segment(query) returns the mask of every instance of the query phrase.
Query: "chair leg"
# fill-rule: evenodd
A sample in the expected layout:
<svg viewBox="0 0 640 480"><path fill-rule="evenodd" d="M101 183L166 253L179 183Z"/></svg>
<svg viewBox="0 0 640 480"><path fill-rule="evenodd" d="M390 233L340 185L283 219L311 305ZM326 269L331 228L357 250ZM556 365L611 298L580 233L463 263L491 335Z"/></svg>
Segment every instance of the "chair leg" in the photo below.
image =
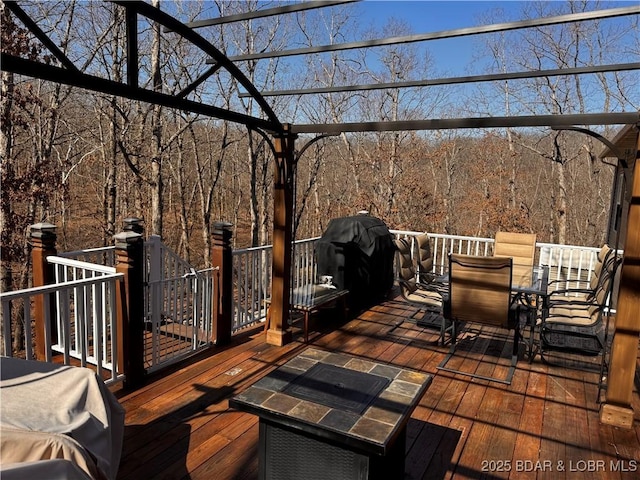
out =
<svg viewBox="0 0 640 480"><path fill-rule="evenodd" d="M517 365L519 346L519 329L516 325L515 331L513 352L511 364L509 370L505 379L495 378L457 370L450 368L446 366L448 362L454 355L456 346L456 330L457 322L452 319L452 329L451 346L449 351L445 357L436 368L439 370L483 380L496 382L508 385L510 385Z"/></svg>
<svg viewBox="0 0 640 480"><path fill-rule="evenodd" d="M517 365L519 349L520 335L520 331L519 326L517 323L514 329L514 335L512 355L511 364L505 382L510 384L515 373Z"/></svg>

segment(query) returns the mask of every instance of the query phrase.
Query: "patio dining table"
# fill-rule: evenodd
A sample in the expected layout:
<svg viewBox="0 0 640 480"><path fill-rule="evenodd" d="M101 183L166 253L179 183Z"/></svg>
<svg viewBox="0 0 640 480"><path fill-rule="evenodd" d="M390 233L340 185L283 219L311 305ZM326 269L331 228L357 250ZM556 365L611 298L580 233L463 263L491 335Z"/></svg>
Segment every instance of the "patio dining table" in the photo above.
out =
<svg viewBox="0 0 640 480"><path fill-rule="evenodd" d="M534 339L535 330L539 311L544 312L547 307L548 299L548 288L549 266L533 266L531 278L516 280L512 285L513 301L519 303L525 310L527 320L525 326L529 326L529 346L528 354L530 363L533 359Z"/></svg>
<svg viewBox="0 0 640 480"><path fill-rule="evenodd" d="M528 356L530 363L532 359L535 341L534 337L538 314L543 312L547 309L548 299L548 290L549 266L538 265L533 267L531 277L524 277L513 280L511 285L512 297L513 303L518 302L523 309L527 319L525 326L529 326L528 351ZM446 272L438 277L438 285L448 285L449 281L449 273Z"/></svg>

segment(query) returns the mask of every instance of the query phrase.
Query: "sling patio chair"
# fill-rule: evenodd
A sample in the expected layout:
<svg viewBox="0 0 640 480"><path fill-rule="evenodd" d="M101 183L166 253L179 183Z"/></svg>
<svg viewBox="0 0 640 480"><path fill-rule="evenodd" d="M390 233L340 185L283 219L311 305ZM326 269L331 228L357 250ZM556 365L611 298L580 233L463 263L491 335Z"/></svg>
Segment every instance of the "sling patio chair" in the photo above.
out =
<svg viewBox="0 0 640 480"><path fill-rule="evenodd" d="M509 232L499 231L495 234L494 245L494 251L493 255L496 257L511 257L513 261L512 281L514 285L528 285L531 281L533 271L536 243L536 234L532 234Z"/></svg>
<svg viewBox="0 0 640 480"><path fill-rule="evenodd" d="M444 371L466 375L476 378L510 384L517 365L520 335L518 314L520 307L512 302L511 286L513 262L511 258L464 255L451 253L449 257L449 295L444 309L452 322L453 331L450 351L437 368ZM458 343L456 338L459 324L463 322L498 327L514 331L511 364L505 379L484 376L445 367L454 355Z"/></svg>
<svg viewBox="0 0 640 480"><path fill-rule="evenodd" d="M448 277L446 274L439 274L434 271L434 259L432 253L430 240L427 234L423 233L415 236L415 240L417 245L418 255L418 276L420 283L428 286L428 288L435 290L444 294L448 293L448 285L447 287Z"/></svg>
<svg viewBox="0 0 640 480"><path fill-rule="evenodd" d="M594 357L601 356L599 369L600 376L598 384L598 399L606 381L608 369L607 357L609 340L608 336L610 315L609 311L614 281L621 259L615 253L603 251L605 253L595 287L590 290L580 290L574 295L572 289L556 290L549 301L547 310L543 313L540 328L540 351L541 359L547 363L551 363L545 354L553 351Z"/></svg>
<svg viewBox="0 0 640 480"><path fill-rule="evenodd" d="M549 282L548 289L549 298L551 302L556 302L567 301L574 302L579 301L588 302L595 295L603 280L602 274L604 265L608 265L604 270L604 274L607 275L607 268L611 268L610 262L614 261L615 252L609 245L605 243L598 252L589 283L589 285L585 287L578 286L579 282L574 283L573 281L565 280L556 280ZM573 282L575 286L570 286Z"/></svg>
<svg viewBox="0 0 640 480"><path fill-rule="evenodd" d="M496 257L509 257L513 259L512 282L512 286L521 287L526 287L532 284L534 267L536 244L536 234L499 231L495 233L494 244L494 251L493 255ZM521 307L521 313L526 317L526 322L530 328L530 337L529 360L531 362L533 358L533 347L535 331L538 317L539 307L537 300L537 296L523 293L519 293L516 298Z"/></svg>
<svg viewBox="0 0 640 480"><path fill-rule="evenodd" d="M438 330L440 334L439 338L444 346L446 332L451 330L451 324L443 315L443 292L430 288L430 286L417 281L416 269L411 253L411 245L409 241L404 238L394 240L396 248L396 259L397 279L402 297L406 302L415 307L425 311L425 316L421 319L416 321L417 325Z"/></svg>

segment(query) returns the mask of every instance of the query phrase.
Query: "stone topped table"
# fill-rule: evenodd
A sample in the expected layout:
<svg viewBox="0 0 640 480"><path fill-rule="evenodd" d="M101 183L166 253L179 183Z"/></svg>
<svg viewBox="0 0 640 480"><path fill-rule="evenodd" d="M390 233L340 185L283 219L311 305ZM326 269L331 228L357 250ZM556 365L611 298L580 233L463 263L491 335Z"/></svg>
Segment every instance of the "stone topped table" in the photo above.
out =
<svg viewBox="0 0 640 480"><path fill-rule="evenodd" d="M308 348L230 400L230 407L258 415L260 419L260 478L281 480L305 478L305 480L355 478L377 479L403 478L404 469L406 425L412 412L433 378L427 374L365 359L360 357Z"/></svg>

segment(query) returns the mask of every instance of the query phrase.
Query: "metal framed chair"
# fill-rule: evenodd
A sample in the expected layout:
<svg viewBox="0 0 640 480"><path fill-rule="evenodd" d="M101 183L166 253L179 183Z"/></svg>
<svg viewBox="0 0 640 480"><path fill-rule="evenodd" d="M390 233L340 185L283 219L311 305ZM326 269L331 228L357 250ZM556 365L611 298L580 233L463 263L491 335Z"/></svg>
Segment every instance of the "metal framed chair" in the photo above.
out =
<svg viewBox="0 0 640 480"><path fill-rule="evenodd" d="M510 257L487 257L456 254L449 254L449 294L445 311L452 321L453 328L451 348L448 354L437 368L441 370L470 376L476 378L510 384L517 365L520 333L518 316L520 308L511 301L511 286L513 263ZM511 364L505 379L484 376L452 369L445 367L455 353L458 324L466 322L499 327L514 331L513 346Z"/></svg>
<svg viewBox="0 0 640 480"><path fill-rule="evenodd" d="M448 293L448 287L447 285L448 279L447 275L441 275L434 272L434 261L432 253L430 240L427 234L423 233L415 236L418 255L418 276L420 283L428 286L428 287L444 294Z"/></svg>
<svg viewBox="0 0 640 480"><path fill-rule="evenodd" d="M542 317L540 328L540 358L547 363L551 363L544 354L553 351L594 357L601 356L599 370L600 378L598 384L598 400L606 381L608 370L608 363L607 359L609 339L609 309L615 277L622 259L606 246L602 248L601 265L595 281L595 286L591 289L563 289L555 290L548 303L548 308Z"/></svg>
<svg viewBox="0 0 640 480"><path fill-rule="evenodd" d="M534 263L536 243L536 234L531 234L499 231L495 234L494 245L494 257L511 257L513 260L513 265L512 280L514 285L528 285L531 280Z"/></svg>
<svg viewBox="0 0 640 480"><path fill-rule="evenodd" d="M607 275L607 268L611 268L610 262L612 262L615 252L608 244L604 244L598 252L596 260L588 286L580 287L576 285L572 287L572 281L564 280L555 280L549 283L548 289L548 293L550 301L556 303L564 301L577 302L575 301L589 302L596 294L596 292L603 280L603 268L604 270L604 275Z"/></svg>
<svg viewBox="0 0 640 480"><path fill-rule="evenodd" d="M402 297L405 301L413 306L425 311L424 317L416 322L419 326L440 330L440 340L444 345L446 332L451 330L451 323L446 320L443 315L443 292L430 288L429 284L425 284L418 281L415 264L411 252L411 244L407 239L401 238L394 241L396 248L396 259L397 279Z"/></svg>

